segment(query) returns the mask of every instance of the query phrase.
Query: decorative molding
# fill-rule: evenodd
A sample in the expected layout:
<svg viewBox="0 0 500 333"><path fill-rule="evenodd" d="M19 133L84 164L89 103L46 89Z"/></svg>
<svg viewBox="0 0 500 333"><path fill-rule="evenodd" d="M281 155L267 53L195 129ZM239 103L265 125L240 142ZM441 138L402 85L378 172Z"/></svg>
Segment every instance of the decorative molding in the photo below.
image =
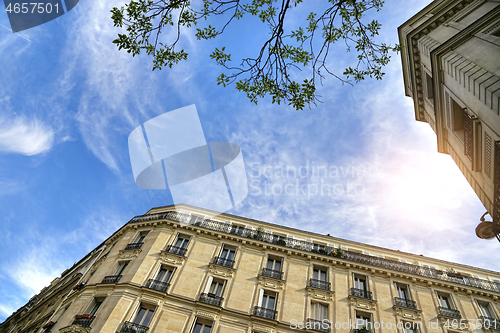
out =
<svg viewBox="0 0 500 333"><path fill-rule="evenodd" d="M140 249L137 249L133 250L120 250L118 254L118 258L121 259L131 259L136 257L140 254L142 250Z"/></svg>
<svg viewBox="0 0 500 333"><path fill-rule="evenodd" d="M413 309L411 309L394 305L393 308L398 316L399 316L403 319L417 320L421 320L421 310Z"/></svg>
<svg viewBox="0 0 500 333"><path fill-rule="evenodd" d="M60 329L59 330L60 333L88 333L87 329L79 325L73 325L65 327L64 327Z"/></svg>
<svg viewBox="0 0 500 333"><path fill-rule="evenodd" d="M210 272L214 275L223 277L224 278L231 278L234 276L234 272L235 270L231 268L217 265L210 263L209 266L209 272Z"/></svg>
<svg viewBox="0 0 500 333"><path fill-rule="evenodd" d="M160 259L164 262L169 264L178 266L183 264L185 260L185 257L173 254L165 251L161 251L159 255Z"/></svg>
<svg viewBox="0 0 500 333"><path fill-rule="evenodd" d="M500 28L500 21L497 22L482 32L485 34L489 34L493 32L499 28Z"/></svg>
<svg viewBox="0 0 500 333"><path fill-rule="evenodd" d="M325 301L329 301L333 299L333 296L334 292L307 286L306 289L308 293L309 296L316 299Z"/></svg>
<svg viewBox="0 0 500 333"><path fill-rule="evenodd" d="M196 312L196 316L199 317L209 319L214 321L216 320L218 316L217 313L209 312L205 310L200 310L199 308Z"/></svg>
<svg viewBox="0 0 500 333"><path fill-rule="evenodd" d="M376 301L363 298L356 297L350 295L349 298L351 302L351 303L354 307L359 308L365 310L375 310L376 308Z"/></svg>
<svg viewBox="0 0 500 333"><path fill-rule="evenodd" d="M276 331L274 328L268 327L263 326L255 324L252 324L252 331L256 333L275 333Z"/></svg>
<svg viewBox="0 0 500 333"><path fill-rule="evenodd" d="M260 275L258 276L259 284L264 288L278 290L283 290L284 288L285 281L283 280L279 280Z"/></svg>

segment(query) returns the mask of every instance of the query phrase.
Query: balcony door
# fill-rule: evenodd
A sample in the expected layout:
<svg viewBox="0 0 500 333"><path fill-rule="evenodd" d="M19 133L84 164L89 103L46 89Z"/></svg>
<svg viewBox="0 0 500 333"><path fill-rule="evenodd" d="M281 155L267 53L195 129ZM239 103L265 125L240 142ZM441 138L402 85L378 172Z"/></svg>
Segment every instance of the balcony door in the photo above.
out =
<svg viewBox="0 0 500 333"><path fill-rule="evenodd" d="M183 236L179 236L176 241L174 246L180 249L187 249L190 239L187 237Z"/></svg>
<svg viewBox="0 0 500 333"><path fill-rule="evenodd" d="M318 268L314 267L316 268L313 268L313 279L316 280L324 282L327 282L327 271L323 269Z"/></svg>
<svg viewBox="0 0 500 333"><path fill-rule="evenodd" d="M129 261L125 261L127 262L123 262L119 263L119 266L115 274L116 276L121 275L122 275L124 271L128 265L129 263Z"/></svg>
<svg viewBox="0 0 500 333"><path fill-rule="evenodd" d="M452 309L452 307L448 296L444 295L438 294L438 299L441 307L448 309Z"/></svg>
<svg viewBox="0 0 500 333"><path fill-rule="evenodd" d="M173 273L173 270L165 268L166 267L161 267L155 279L157 281L165 283L168 283Z"/></svg>
<svg viewBox="0 0 500 333"><path fill-rule="evenodd" d="M363 276L354 275L354 288L364 291L367 291L367 287L366 278Z"/></svg>
<svg viewBox="0 0 500 333"><path fill-rule="evenodd" d="M230 261L234 261L236 251L237 250L225 247L224 247L221 252L220 257L222 259Z"/></svg>
<svg viewBox="0 0 500 333"><path fill-rule="evenodd" d="M279 258L275 258L269 257L266 266L266 268L273 271L277 271L281 272L282 270L282 260Z"/></svg>
<svg viewBox="0 0 500 333"><path fill-rule="evenodd" d="M398 296L400 298L406 300L411 300L408 289L408 287L403 285L396 285Z"/></svg>
<svg viewBox="0 0 500 333"><path fill-rule="evenodd" d="M371 328L371 318L368 314L356 313L356 327L359 329L365 329L370 330Z"/></svg>
<svg viewBox="0 0 500 333"><path fill-rule="evenodd" d="M211 280L213 281L209 284L207 290L206 288L206 293L211 297L218 296L216 297L221 297L224 289L224 281L216 280Z"/></svg>
<svg viewBox="0 0 500 333"><path fill-rule="evenodd" d="M137 325L148 327L154 314L155 310L151 308L143 307L142 304L133 323Z"/></svg>
<svg viewBox="0 0 500 333"><path fill-rule="evenodd" d="M479 306L482 316L489 318L494 318L494 317L491 312L488 305L489 304L479 303Z"/></svg>
<svg viewBox="0 0 500 333"><path fill-rule="evenodd" d="M328 306L320 303L312 303L312 313L313 319L320 321L327 319L328 319Z"/></svg>
<svg viewBox="0 0 500 333"><path fill-rule="evenodd" d="M90 306L88 311L86 311L86 314L88 314L92 316L94 316L99 309L103 301L94 300L93 304Z"/></svg>
<svg viewBox="0 0 500 333"><path fill-rule="evenodd" d="M276 309L275 308L276 302L276 296L268 293L266 292L264 292L262 296L261 304L260 306L265 309L272 310Z"/></svg>

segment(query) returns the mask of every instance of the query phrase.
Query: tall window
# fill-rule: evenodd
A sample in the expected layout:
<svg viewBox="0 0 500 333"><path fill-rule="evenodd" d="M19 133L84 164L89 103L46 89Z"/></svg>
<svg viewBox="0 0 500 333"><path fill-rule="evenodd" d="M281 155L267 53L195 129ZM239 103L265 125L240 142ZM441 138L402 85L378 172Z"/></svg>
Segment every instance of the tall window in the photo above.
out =
<svg viewBox="0 0 500 333"><path fill-rule="evenodd" d="M448 295L442 294L438 294L438 299L441 307L448 309L452 309L452 306Z"/></svg>
<svg viewBox="0 0 500 333"><path fill-rule="evenodd" d="M425 73L426 79L426 91L427 99L432 102L433 102L434 94L432 77Z"/></svg>
<svg viewBox="0 0 500 333"><path fill-rule="evenodd" d="M271 310L274 310L276 305L276 294L273 293L268 291L264 291L262 295L261 304L260 302L260 307Z"/></svg>
<svg viewBox="0 0 500 333"><path fill-rule="evenodd" d="M315 266L313 269L313 279L316 280L324 282L327 282L328 278L327 277L327 270L323 268L319 268Z"/></svg>
<svg viewBox="0 0 500 333"><path fill-rule="evenodd" d="M143 243L148 233L148 231L142 231L144 232L140 232L137 236L134 242L135 243Z"/></svg>
<svg viewBox="0 0 500 333"><path fill-rule="evenodd" d="M220 258L226 260L230 261L234 261L236 252L236 249L226 245L224 245L220 254Z"/></svg>
<svg viewBox="0 0 500 333"><path fill-rule="evenodd" d="M356 327L359 329L365 329L370 330L372 325L371 316L369 313L357 312L356 313Z"/></svg>
<svg viewBox="0 0 500 333"><path fill-rule="evenodd" d="M120 262L117 270L115 274L116 275L123 275L124 270L125 270L129 263L129 261L123 261L125 262Z"/></svg>
<svg viewBox="0 0 500 333"><path fill-rule="evenodd" d="M464 110L452 97L451 100L452 122L452 128L453 132L457 135L462 142L464 142Z"/></svg>
<svg viewBox="0 0 500 333"><path fill-rule="evenodd" d="M195 324L193 328L192 333L211 333L212 329L212 324L213 323L196 320Z"/></svg>
<svg viewBox="0 0 500 333"><path fill-rule="evenodd" d="M175 243L174 246L178 248L187 249L187 247L189 243L190 239L188 236L180 235L177 238Z"/></svg>
<svg viewBox="0 0 500 333"><path fill-rule="evenodd" d="M173 273L173 268L162 266L158 272L155 278L155 280L159 282L168 283Z"/></svg>
<svg viewBox="0 0 500 333"><path fill-rule="evenodd" d="M224 289L225 284L225 280L213 279L209 279L209 283L206 288L205 292L210 296L214 296L221 297Z"/></svg>
<svg viewBox="0 0 500 333"><path fill-rule="evenodd" d="M480 302L478 302L478 303L482 316L490 318L494 318L494 316L493 316L488 303Z"/></svg>
<svg viewBox="0 0 500 333"><path fill-rule="evenodd" d="M103 299L94 299L90 304L86 311L85 310L85 314L89 314L92 316L94 316L96 314L100 307L103 302Z"/></svg>
<svg viewBox="0 0 500 333"><path fill-rule="evenodd" d="M364 276L358 275L354 275L354 288L355 288L359 290L365 291L369 290L367 288L366 277Z"/></svg>
<svg viewBox="0 0 500 333"><path fill-rule="evenodd" d="M410 294L408 288L408 286L400 284L396 284L397 294L398 292L398 297L405 300L411 300Z"/></svg>
<svg viewBox="0 0 500 333"><path fill-rule="evenodd" d="M266 268L270 270L282 272L282 260L281 258L273 257L268 257Z"/></svg>
<svg viewBox="0 0 500 333"><path fill-rule="evenodd" d="M420 322L402 322L403 330L404 333L419 333Z"/></svg>
<svg viewBox="0 0 500 333"><path fill-rule="evenodd" d="M134 324L143 326L148 327L155 311L155 307L149 305L141 304L141 305L133 322Z"/></svg>
<svg viewBox="0 0 500 333"><path fill-rule="evenodd" d="M312 313L312 318L316 320L321 321L325 319L328 319L328 305L325 305L321 303L312 303L311 307Z"/></svg>

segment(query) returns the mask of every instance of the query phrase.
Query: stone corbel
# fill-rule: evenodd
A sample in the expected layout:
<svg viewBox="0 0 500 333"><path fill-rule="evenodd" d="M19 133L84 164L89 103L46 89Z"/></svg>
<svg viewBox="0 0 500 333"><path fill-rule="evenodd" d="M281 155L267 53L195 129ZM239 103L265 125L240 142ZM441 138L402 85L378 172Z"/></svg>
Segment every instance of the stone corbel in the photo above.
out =
<svg viewBox="0 0 500 333"><path fill-rule="evenodd" d="M168 264L178 266L183 264L185 259L185 257L173 254L165 251L161 251L159 255L160 259L164 262Z"/></svg>
<svg viewBox="0 0 500 333"><path fill-rule="evenodd" d="M354 307L366 310L375 310L376 308L376 301L363 298L357 297L351 295L349 298L351 302L351 303Z"/></svg>
<svg viewBox="0 0 500 333"><path fill-rule="evenodd" d="M285 281L271 278L260 275L258 277L259 284L264 288L272 289L277 290L283 290L284 288Z"/></svg>

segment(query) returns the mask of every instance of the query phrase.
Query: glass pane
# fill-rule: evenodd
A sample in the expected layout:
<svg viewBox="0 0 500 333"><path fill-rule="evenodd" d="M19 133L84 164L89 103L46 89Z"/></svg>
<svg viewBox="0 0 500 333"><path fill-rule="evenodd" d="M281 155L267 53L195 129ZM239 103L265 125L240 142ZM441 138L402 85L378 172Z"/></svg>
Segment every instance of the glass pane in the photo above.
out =
<svg viewBox="0 0 500 333"><path fill-rule="evenodd" d="M447 297L445 296L441 296L440 294L439 298L441 306L445 308L450 308L450 305Z"/></svg>
<svg viewBox="0 0 500 333"><path fill-rule="evenodd" d="M193 333L202 333L203 325L199 323L197 323L196 322L195 327L193 331Z"/></svg>
<svg viewBox="0 0 500 333"><path fill-rule="evenodd" d="M320 276L319 280L324 281L326 282L327 278L326 280L326 271L321 271L320 269L320 271L319 278Z"/></svg>
<svg viewBox="0 0 500 333"><path fill-rule="evenodd" d="M166 273L166 269L162 268L161 268L157 275L156 280L161 281L163 281L163 277L164 278Z"/></svg>
<svg viewBox="0 0 500 333"><path fill-rule="evenodd" d="M267 267L265 268L272 270L273 270L274 264L274 259L269 258L267 262Z"/></svg>
<svg viewBox="0 0 500 333"><path fill-rule="evenodd" d="M482 315L486 317L493 318L493 316L492 316L490 311L487 305L483 304L480 304L480 308Z"/></svg>
<svg viewBox="0 0 500 333"><path fill-rule="evenodd" d="M317 269L313 269L313 279L318 280L319 280L319 270Z"/></svg>
<svg viewBox="0 0 500 333"><path fill-rule="evenodd" d="M91 310L89 314L93 316L97 311L102 303L103 302L96 302L92 309Z"/></svg>
<svg viewBox="0 0 500 333"><path fill-rule="evenodd" d="M148 310L144 308L140 308L140 309L134 322L134 323L139 324L141 323L143 318L144 318L144 316Z"/></svg>
<svg viewBox="0 0 500 333"><path fill-rule="evenodd" d="M121 275L127 266L128 264L128 262L127 262L120 264L120 265L115 275Z"/></svg>
<svg viewBox="0 0 500 333"><path fill-rule="evenodd" d="M203 333L210 333L212 328L212 326L206 325L205 326L203 330Z"/></svg>
<svg viewBox="0 0 500 333"><path fill-rule="evenodd" d="M148 310L148 312L146 314L145 318L142 323L141 325L145 326L149 326L151 320L154 313L154 311L152 310Z"/></svg>
<svg viewBox="0 0 500 333"><path fill-rule="evenodd" d="M170 279L173 272L174 271L168 270L167 271L166 275L165 273L165 278L161 281L164 282L169 282Z"/></svg>
<svg viewBox="0 0 500 333"><path fill-rule="evenodd" d="M262 307L268 309L274 310L275 304L275 297L270 295L264 295L263 302L264 303Z"/></svg>
<svg viewBox="0 0 500 333"><path fill-rule="evenodd" d="M274 270L279 271L283 270L282 269L282 265L281 260L275 260Z"/></svg>

